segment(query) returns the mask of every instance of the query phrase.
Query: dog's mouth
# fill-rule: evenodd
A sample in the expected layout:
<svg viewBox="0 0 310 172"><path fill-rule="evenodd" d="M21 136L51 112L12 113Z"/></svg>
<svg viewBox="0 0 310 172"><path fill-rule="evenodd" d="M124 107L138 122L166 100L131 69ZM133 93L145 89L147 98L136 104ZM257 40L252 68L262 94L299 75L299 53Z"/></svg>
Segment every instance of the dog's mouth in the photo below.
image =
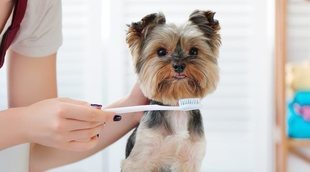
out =
<svg viewBox="0 0 310 172"><path fill-rule="evenodd" d="M187 78L187 76L183 73L177 73L172 77L175 79L179 80Z"/></svg>

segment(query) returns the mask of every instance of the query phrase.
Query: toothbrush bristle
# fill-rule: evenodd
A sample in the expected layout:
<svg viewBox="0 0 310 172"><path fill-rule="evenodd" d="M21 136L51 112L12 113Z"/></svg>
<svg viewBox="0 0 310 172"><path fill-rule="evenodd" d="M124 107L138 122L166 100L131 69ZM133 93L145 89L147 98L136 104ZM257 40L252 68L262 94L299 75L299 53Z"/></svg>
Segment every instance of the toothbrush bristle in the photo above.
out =
<svg viewBox="0 0 310 172"><path fill-rule="evenodd" d="M195 104L193 105L198 104L200 103L200 99L198 98L189 98L187 99L180 99L179 102L180 107L181 106L191 104Z"/></svg>
<svg viewBox="0 0 310 172"><path fill-rule="evenodd" d="M198 98L189 98L187 99L180 99L179 102L179 106L184 109L190 110L195 109L199 109L200 105L200 99Z"/></svg>

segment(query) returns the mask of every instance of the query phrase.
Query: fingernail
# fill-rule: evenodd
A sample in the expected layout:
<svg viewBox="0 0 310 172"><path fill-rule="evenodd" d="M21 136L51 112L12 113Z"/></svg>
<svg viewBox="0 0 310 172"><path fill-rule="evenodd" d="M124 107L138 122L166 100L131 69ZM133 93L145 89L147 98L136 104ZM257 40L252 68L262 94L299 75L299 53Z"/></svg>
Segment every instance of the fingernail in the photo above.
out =
<svg viewBox="0 0 310 172"><path fill-rule="evenodd" d="M95 135L98 137L96 138L99 138L99 134Z"/></svg>
<svg viewBox="0 0 310 172"><path fill-rule="evenodd" d="M115 121L119 121L123 118L119 115L115 115L113 119Z"/></svg>
<svg viewBox="0 0 310 172"><path fill-rule="evenodd" d="M90 106L94 107L98 109L101 109L102 107L102 105L98 104L91 104Z"/></svg>

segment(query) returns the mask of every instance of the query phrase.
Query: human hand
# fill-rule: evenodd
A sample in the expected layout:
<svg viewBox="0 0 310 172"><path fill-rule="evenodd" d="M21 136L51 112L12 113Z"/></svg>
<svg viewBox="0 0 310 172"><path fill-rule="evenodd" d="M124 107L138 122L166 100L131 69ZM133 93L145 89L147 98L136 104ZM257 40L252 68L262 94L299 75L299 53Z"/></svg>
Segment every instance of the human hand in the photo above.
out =
<svg viewBox="0 0 310 172"><path fill-rule="evenodd" d="M114 113L103 111L90 106L87 102L80 101L67 98L56 98L42 101L26 107L23 106L20 118L22 120L20 128L23 130L26 142L37 143L46 146L73 151L83 151L88 150L96 146L98 142L98 134L103 128L105 123L113 120Z"/></svg>

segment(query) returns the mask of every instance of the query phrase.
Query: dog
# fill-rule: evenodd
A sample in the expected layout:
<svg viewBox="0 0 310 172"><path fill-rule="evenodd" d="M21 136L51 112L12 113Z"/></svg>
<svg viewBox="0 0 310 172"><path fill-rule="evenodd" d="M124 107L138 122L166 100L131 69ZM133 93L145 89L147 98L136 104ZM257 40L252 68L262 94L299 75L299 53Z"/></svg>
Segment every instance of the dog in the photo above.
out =
<svg viewBox="0 0 310 172"><path fill-rule="evenodd" d="M214 18L215 13L211 11L204 11L196 10L189 17L188 21L179 27L174 24L167 24L165 17L162 13L155 13L145 16L141 21L130 24L127 33L126 40L129 46L132 56L133 63L137 74L141 89L145 96L151 100L151 104L156 104L169 106L178 105L179 99L190 98L203 98L209 93L215 90L219 79L218 59L221 42L219 21ZM196 172L200 171L202 161L204 157L206 144L202 117L199 110L193 110L191 111L151 111L145 112L138 126L129 138L126 147L126 159L122 161L121 168L121 172Z"/></svg>

